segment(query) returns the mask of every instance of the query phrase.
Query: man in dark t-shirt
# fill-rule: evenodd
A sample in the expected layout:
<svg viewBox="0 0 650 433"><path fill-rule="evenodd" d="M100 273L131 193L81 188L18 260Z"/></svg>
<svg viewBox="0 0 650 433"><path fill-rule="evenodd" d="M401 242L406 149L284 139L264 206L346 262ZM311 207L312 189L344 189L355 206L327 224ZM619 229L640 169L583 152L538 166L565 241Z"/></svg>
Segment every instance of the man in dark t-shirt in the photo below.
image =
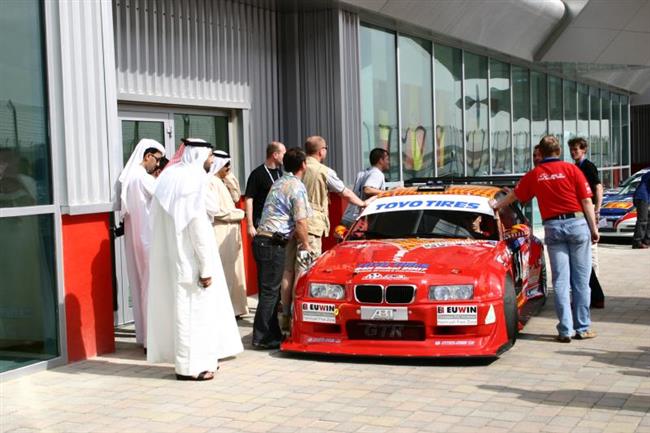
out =
<svg viewBox="0 0 650 433"><path fill-rule="evenodd" d="M583 137L576 137L568 141L570 152L572 158L583 173L589 184L593 194L592 199L594 206L595 217L598 223L603 194L603 189L601 181L599 177L597 168L586 156L588 149L588 143ZM590 279L591 297L591 308L604 308L605 297L597 276L598 268L598 256L597 243L592 243L592 271Z"/></svg>
<svg viewBox="0 0 650 433"><path fill-rule="evenodd" d="M246 213L248 232L252 239L256 234L256 229L259 223L266 198L273 183L282 176L282 162L286 149L283 143L274 141L266 147L266 159L264 163L253 170L250 174L247 181L245 193Z"/></svg>

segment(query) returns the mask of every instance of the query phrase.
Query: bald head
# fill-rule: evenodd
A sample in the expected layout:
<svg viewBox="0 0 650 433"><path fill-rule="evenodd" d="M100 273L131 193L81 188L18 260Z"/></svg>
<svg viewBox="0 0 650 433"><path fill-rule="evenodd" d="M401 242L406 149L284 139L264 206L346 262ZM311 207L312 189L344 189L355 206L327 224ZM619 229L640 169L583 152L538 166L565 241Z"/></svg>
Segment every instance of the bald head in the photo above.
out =
<svg viewBox="0 0 650 433"><path fill-rule="evenodd" d="M311 136L306 139L305 144L305 151L307 155L315 158L321 161L325 158L326 153L327 149L327 144L324 138L320 136Z"/></svg>

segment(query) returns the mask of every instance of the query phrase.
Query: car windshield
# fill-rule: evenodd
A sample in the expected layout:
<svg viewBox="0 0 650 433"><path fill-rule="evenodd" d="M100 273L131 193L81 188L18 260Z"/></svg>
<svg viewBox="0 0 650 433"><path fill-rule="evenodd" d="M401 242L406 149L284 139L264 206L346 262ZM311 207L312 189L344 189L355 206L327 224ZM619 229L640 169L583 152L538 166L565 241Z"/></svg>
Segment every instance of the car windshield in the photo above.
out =
<svg viewBox="0 0 650 433"><path fill-rule="evenodd" d="M635 179L631 182L622 188L619 192L619 194L624 195L630 195L634 193L641 180L640 176L639 178Z"/></svg>
<svg viewBox="0 0 650 433"><path fill-rule="evenodd" d="M415 238L443 238L466 239L485 239L498 240L498 233L495 219L491 216L469 212L430 210L405 210L399 211L372 214L358 219L351 229L347 239L352 240Z"/></svg>

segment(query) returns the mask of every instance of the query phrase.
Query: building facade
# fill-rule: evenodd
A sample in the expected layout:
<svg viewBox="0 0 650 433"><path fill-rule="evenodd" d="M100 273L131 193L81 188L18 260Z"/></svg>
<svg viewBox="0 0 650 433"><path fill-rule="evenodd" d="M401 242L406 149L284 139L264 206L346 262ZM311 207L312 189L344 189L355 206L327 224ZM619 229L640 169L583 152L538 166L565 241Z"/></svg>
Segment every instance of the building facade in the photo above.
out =
<svg viewBox="0 0 650 433"><path fill-rule="evenodd" d="M575 135L589 138L590 156L600 170L605 186L613 186L630 174L630 95L638 92L646 70L618 71L581 58L568 65L556 47L564 43L567 15L579 19L591 8L571 12L563 2L502 1L505 18L483 2L460 6L445 2L351 1L290 2L266 0L103 0L75 1L8 0L0 5L0 234L0 374L16 374L114 351L113 325L132 320L120 241L112 238L110 229L116 219L115 183L123 164L140 138L154 138L173 153L181 137L201 137L230 152L240 181L263 160L266 143L276 139L298 147L307 135L323 135L329 142L331 164L349 184L375 146L390 150L392 162L388 179L392 185L414 177L524 174L531 166L532 147L544 134L554 134L565 144L563 158L568 159L566 142Z"/></svg>

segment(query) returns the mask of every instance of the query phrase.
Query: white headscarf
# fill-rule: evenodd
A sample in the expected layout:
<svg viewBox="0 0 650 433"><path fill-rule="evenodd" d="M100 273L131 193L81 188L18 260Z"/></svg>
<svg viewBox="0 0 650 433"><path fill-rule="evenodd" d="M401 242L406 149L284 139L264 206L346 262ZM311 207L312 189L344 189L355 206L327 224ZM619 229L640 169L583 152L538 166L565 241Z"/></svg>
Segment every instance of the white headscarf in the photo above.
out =
<svg viewBox="0 0 650 433"><path fill-rule="evenodd" d="M212 164L210 172L213 174L215 174L221 170L225 165L231 161L229 154L221 150L216 150L212 152L215 157Z"/></svg>
<svg viewBox="0 0 650 433"><path fill-rule="evenodd" d="M205 189L209 178L204 168L204 163L213 150L208 147L199 147L186 145L180 162L164 169L158 179L156 189L154 194L163 208L173 218L177 234L185 229L192 219L200 215L206 215L205 196ZM205 141L197 139L190 139L194 141Z"/></svg>
<svg viewBox="0 0 650 433"><path fill-rule="evenodd" d="M225 151L217 150L213 152L214 158L210 169L208 175L210 180L230 161L230 157ZM206 210L211 216L215 214L221 210L221 208L218 195L216 194L206 192ZM221 179L217 179L218 182L221 182Z"/></svg>
<svg viewBox="0 0 650 433"><path fill-rule="evenodd" d="M154 148L161 152L164 156L165 152L164 146L158 142L152 139L141 139L137 145L123 169L118 179L118 181L121 186L120 200L121 202L121 215L123 219L128 213L127 199L128 195L128 186L130 180L138 166L143 162L145 151L150 148Z"/></svg>

